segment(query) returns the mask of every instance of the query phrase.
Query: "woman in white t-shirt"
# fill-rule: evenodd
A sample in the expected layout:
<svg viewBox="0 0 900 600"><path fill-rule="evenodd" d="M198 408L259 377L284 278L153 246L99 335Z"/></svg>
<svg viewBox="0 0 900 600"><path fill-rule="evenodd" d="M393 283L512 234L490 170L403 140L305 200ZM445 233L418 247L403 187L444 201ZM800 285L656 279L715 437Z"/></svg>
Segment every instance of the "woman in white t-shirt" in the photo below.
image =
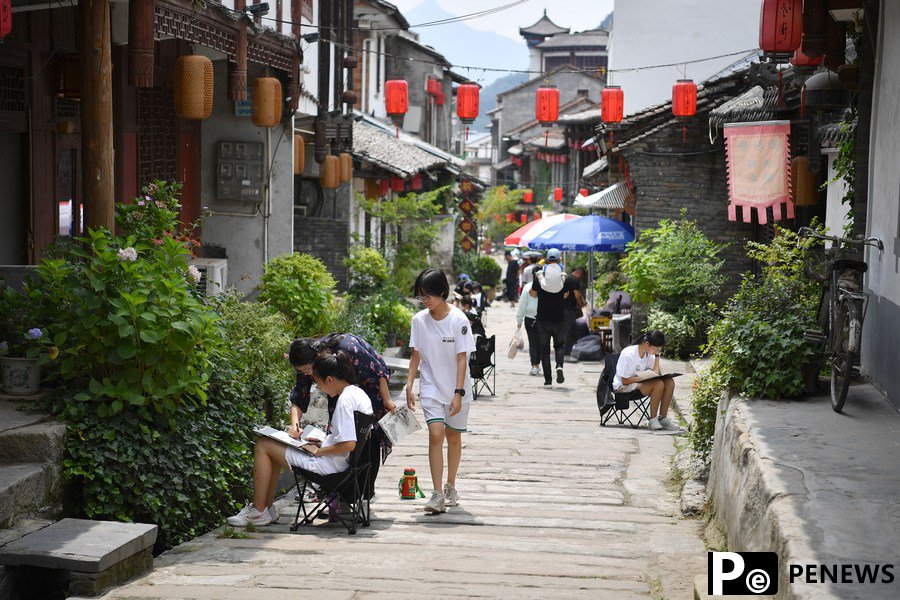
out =
<svg viewBox="0 0 900 600"><path fill-rule="evenodd" d="M625 393L637 390L650 397L650 430L676 430L681 429L669 420L666 415L674 393L674 380L669 377L640 382L637 375L643 371L650 370L660 373L660 355L665 343L665 336L660 330L649 330L640 336L637 344L624 348L619 357L612 387L616 393Z"/></svg>
<svg viewBox="0 0 900 600"><path fill-rule="evenodd" d="M295 466L320 474L340 473L349 467L349 455L355 449L357 441L354 412L358 411L370 415L374 413L368 394L355 385L355 372L349 355L340 350L336 353L324 352L318 355L312 365L312 378L321 391L328 396L338 398L331 420L331 431L319 445L307 444L301 450L288 446L270 438L262 437L257 441L254 451L254 502L246 506L237 514L227 519L230 526L245 526L251 523L256 526L263 526L277 521L278 515L273 506L276 488L281 469Z"/></svg>
<svg viewBox="0 0 900 600"><path fill-rule="evenodd" d="M457 506L458 498L455 483L461 457L461 434L466 431L469 408L472 397L472 389L468 365L469 354L476 349L469 320L461 310L448 304L449 286L445 275L437 269L427 269L418 275L414 288L416 296L427 307L412 318L409 346L412 350L406 387L407 403L410 409L416 408L413 387L417 374L421 375L419 385L420 398L429 432L429 462L434 490L423 510L435 514L445 512L447 507ZM443 476L443 448L445 439L447 443L447 483L441 488Z"/></svg>

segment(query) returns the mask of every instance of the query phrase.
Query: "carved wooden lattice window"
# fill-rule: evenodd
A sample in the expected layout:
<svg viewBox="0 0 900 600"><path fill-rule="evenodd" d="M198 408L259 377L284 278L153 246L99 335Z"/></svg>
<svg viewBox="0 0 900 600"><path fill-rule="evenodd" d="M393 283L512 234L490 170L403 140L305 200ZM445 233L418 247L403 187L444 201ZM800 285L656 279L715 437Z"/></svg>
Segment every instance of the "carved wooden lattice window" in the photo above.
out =
<svg viewBox="0 0 900 600"><path fill-rule="evenodd" d="M139 88L138 103L139 142L138 151L138 174L141 187L154 179L171 180L176 179L177 159L177 144L178 118L174 109L174 97L171 83L151 88Z"/></svg>
<svg viewBox="0 0 900 600"><path fill-rule="evenodd" d="M25 72L24 68L4 65L0 67L0 111L7 112L20 112L26 110Z"/></svg>

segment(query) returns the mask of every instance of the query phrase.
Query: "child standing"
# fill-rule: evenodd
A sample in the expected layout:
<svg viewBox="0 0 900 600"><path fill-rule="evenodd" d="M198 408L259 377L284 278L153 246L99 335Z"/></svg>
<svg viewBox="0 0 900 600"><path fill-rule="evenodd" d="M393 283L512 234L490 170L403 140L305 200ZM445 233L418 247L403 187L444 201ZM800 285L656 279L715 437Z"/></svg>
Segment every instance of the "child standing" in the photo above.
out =
<svg viewBox="0 0 900 600"><path fill-rule="evenodd" d="M429 433L429 463L434 489L431 497L424 507L425 512L437 514L459 503L455 482L461 458L461 434L466 431L472 392L468 366L468 355L476 349L468 318L461 310L448 304L449 286L445 274L437 269L427 269L418 275L414 288L415 295L427 308L413 316L409 344L412 350L406 387L407 403L410 409L415 409L415 397L411 388L416 377L420 371L420 398ZM445 439L447 443L447 481L441 488L443 476L443 447Z"/></svg>

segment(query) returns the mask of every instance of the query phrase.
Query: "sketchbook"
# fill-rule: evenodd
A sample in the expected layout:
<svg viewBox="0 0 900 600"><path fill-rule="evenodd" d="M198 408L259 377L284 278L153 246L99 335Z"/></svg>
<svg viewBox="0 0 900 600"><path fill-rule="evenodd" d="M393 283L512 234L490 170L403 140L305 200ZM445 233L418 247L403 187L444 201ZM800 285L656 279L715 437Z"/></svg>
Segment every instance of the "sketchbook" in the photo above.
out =
<svg viewBox="0 0 900 600"><path fill-rule="evenodd" d="M397 403L397 407L394 414L388 413L383 417L378 422L384 433L392 445L396 445L408 435L423 428L413 412L404 402L403 404Z"/></svg>
<svg viewBox="0 0 900 600"><path fill-rule="evenodd" d="M639 372L634 376L638 378L638 382L649 381L649 380L665 378L672 378L677 377L683 375L680 373L668 373L660 374L650 369Z"/></svg>
<svg viewBox="0 0 900 600"><path fill-rule="evenodd" d="M304 429L300 439L295 439L289 436L287 432L267 426L257 426L253 431L259 435L265 436L300 450L303 445L317 441L321 442L325 440L327 434L323 431L313 425L307 425Z"/></svg>

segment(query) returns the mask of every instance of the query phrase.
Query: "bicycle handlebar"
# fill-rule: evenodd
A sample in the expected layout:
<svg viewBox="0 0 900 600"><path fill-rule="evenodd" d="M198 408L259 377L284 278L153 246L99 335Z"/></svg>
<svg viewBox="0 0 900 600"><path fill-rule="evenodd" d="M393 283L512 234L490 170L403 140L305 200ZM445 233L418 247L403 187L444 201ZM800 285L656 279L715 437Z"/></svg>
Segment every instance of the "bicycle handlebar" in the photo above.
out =
<svg viewBox="0 0 900 600"><path fill-rule="evenodd" d="M801 227L798 232L799 238L811 237L822 240L835 242L835 243L861 247L868 245L876 247L880 251L884 250L883 241L876 237L871 237L863 239L854 239L820 234L808 227Z"/></svg>

